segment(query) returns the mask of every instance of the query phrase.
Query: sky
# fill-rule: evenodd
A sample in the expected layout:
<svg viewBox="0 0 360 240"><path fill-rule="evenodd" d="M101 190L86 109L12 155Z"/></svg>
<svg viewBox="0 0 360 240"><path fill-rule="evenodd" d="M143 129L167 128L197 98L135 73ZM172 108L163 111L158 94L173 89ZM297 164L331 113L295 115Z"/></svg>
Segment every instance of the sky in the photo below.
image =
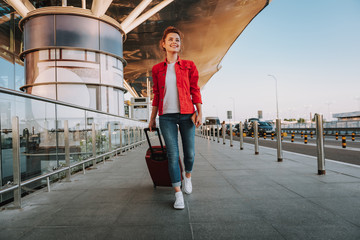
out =
<svg viewBox="0 0 360 240"><path fill-rule="evenodd" d="M335 120L331 114L336 113L360 111L360 0L272 0L270 4L256 16L234 43L221 62L222 68L209 81L202 89L203 107L203 116L218 116L221 120L227 120L227 111L233 111L233 121L243 121L248 118L257 117L260 109L263 113L263 120L277 119L276 100L276 82L274 78L268 75L273 75L277 80L279 118L301 118L308 119L316 113L323 114L326 121Z"/></svg>

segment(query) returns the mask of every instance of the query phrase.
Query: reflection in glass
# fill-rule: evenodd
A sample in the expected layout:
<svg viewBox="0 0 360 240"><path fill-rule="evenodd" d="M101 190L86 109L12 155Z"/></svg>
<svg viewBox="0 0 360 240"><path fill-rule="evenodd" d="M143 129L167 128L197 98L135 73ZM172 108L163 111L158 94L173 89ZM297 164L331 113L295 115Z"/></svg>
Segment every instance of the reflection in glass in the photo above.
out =
<svg viewBox="0 0 360 240"><path fill-rule="evenodd" d="M98 26L99 22L98 20L79 16L63 15L56 15L56 46L67 46L98 50L99 48L99 30Z"/></svg>
<svg viewBox="0 0 360 240"><path fill-rule="evenodd" d="M14 89L14 64L2 58L0 58L0 70L1 68L0 75L0 87L11 88L9 89Z"/></svg>

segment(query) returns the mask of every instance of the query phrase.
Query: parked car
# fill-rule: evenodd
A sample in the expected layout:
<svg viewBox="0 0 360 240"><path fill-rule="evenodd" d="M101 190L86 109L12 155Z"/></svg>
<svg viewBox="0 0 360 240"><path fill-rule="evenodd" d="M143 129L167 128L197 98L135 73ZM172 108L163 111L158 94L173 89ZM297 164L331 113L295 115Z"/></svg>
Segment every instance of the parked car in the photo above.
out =
<svg viewBox="0 0 360 240"><path fill-rule="evenodd" d="M210 130L210 136L212 136L213 134L213 128L214 126L215 134L217 131L217 127L221 128L220 121L218 117L206 117L205 120L204 125L205 129ZM216 137L216 133L215 135Z"/></svg>
<svg viewBox="0 0 360 240"><path fill-rule="evenodd" d="M267 122L259 121L258 124L258 132L259 136L263 136L265 132L268 135L272 134L270 133L275 133L273 126L269 123ZM250 135L254 132L253 124L251 124L251 127L247 134Z"/></svg>

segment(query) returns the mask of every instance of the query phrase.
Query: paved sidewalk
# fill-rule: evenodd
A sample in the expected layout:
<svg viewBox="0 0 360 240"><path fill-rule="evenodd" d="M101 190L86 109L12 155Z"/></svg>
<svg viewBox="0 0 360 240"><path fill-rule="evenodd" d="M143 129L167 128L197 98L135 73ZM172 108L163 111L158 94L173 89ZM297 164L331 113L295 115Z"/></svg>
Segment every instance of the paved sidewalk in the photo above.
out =
<svg viewBox="0 0 360 240"><path fill-rule="evenodd" d="M72 176L72 183L62 182L53 184L51 192L39 191L22 199L24 207L20 210L0 210L0 239L47 239L217 239L360 239L360 168L332 162L326 162L327 175L317 176L316 158L284 152L284 162L280 163L276 161L276 150L260 147L260 155L254 155L254 146L245 143L245 150L240 151L238 141L232 147L197 137L196 142L196 156L193 174L193 193L185 196L186 209L182 210L173 210L174 195L171 188L158 187L154 190L144 159L146 148L145 144L140 147L113 158L104 165L100 163L97 168L89 171L84 175L80 173Z"/></svg>

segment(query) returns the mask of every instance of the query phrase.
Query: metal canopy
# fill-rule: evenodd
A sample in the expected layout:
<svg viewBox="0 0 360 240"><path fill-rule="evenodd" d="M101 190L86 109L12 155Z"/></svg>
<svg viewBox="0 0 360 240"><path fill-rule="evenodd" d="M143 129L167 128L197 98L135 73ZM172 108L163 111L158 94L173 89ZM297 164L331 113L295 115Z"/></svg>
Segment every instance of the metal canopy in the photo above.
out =
<svg viewBox="0 0 360 240"><path fill-rule="evenodd" d="M159 42L166 27L171 26L178 27L184 34L184 51L180 54L180 58L193 60L198 68L200 77L198 86L203 87L220 68L219 65L222 59L228 50L244 29L261 10L268 5L269 0L175 0L145 22L127 34L127 38L124 44L124 57L128 63L124 71L124 75L127 82L141 95L146 96L146 78L151 76L151 70L153 65L164 60L164 54L159 47ZM110 6L106 14L112 17L121 23L141 1L121 0L114 0ZM153 1L145 11L156 5L162 1Z"/></svg>

